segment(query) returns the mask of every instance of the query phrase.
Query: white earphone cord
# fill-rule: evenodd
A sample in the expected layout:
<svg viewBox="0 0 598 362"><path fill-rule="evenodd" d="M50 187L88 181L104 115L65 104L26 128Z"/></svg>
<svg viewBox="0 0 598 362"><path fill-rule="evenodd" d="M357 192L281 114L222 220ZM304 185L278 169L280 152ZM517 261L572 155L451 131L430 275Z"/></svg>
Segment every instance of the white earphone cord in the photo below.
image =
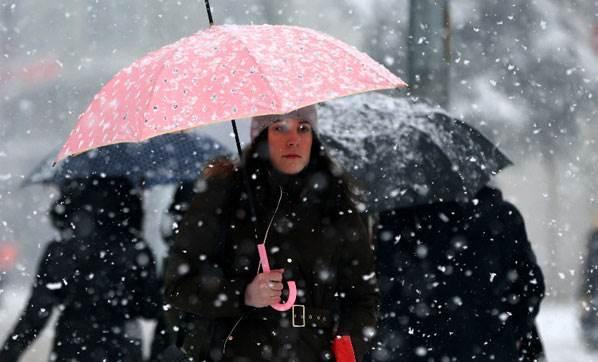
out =
<svg viewBox="0 0 598 362"><path fill-rule="evenodd" d="M280 206L281 201L283 196L283 191L282 187L279 186L280 192L279 198L277 204L277 205L268 225L267 230L266 230L263 242L264 246L266 244L270 229L276 215ZM258 275L261 267L261 263L258 263L258 267L256 275L257 273Z"/></svg>

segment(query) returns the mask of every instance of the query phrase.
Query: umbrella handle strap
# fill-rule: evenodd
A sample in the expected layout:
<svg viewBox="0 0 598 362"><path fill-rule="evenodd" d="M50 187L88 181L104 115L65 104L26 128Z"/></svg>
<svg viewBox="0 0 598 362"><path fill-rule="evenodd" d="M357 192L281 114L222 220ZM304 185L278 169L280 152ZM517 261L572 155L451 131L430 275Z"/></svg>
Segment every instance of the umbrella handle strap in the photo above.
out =
<svg viewBox="0 0 598 362"><path fill-rule="evenodd" d="M277 303L269 305L274 309L278 311L286 311L292 308L296 300L297 295L297 291L295 281L288 281L287 283L289 290L289 297L285 303ZM262 243L257 245L261 265L264 272L270 272L270 268L267 254L265 246L266 244Z"/></svg>

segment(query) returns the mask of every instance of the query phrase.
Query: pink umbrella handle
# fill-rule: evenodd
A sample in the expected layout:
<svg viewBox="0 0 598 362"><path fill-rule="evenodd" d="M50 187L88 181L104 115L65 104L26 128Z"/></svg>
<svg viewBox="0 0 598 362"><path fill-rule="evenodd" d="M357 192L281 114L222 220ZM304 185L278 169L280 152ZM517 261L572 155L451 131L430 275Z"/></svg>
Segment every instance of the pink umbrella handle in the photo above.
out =
<svg viewBox="0 0 598 362"><path fill-rule="evenodd" d="M296 300L297 294L296 285L294 281L288 281L289 295L288 300L284 303L276 303L269 306L278 311L285 311L290 309L294 304ZM262 243L257 245L259 255L261 264L264 272L270 272L270 268L267 254L265 244Z"/></svg>

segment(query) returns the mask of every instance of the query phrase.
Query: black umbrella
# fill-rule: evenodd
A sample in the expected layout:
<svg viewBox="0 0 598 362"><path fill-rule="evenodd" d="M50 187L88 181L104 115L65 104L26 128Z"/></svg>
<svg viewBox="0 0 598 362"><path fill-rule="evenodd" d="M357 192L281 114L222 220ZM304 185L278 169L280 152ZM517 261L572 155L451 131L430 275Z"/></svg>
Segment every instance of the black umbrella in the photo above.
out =
<svg viewBox="0 0 598 362"><path fill-rule="evenodd" d="M228 149L210 137L191 133L175 133L152 138L144 143L120 143L93 150L64 160L57 165L52 167L56 152L53 152L33 170L23 183L24 186L32 184L61 184L68 180L93 176L108 177L124 177L128 179L135 185L146 187L162 184L168 184L196 180L203 168L211 160L219 156L229 155Z"/></svg>
<svg viewBox="0 0 598 362"><path fill-rule="evenodd" d="M376 211L450 200L465 200L471 197L502 169L512 164L504 154L478 131L460 120L448 116L443 110L376 93L370 93L324 103L319 109L320 133L323 141L332 157L355 178L361 187L368 210Z"/></svg>

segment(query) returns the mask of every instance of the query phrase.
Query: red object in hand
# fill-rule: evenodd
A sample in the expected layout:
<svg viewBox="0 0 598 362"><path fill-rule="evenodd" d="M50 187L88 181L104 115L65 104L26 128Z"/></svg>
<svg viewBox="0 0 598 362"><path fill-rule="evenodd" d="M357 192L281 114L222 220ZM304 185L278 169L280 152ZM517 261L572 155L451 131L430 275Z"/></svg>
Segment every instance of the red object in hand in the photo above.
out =
<svg viewBox="0 0 598 362"><path fill-rule="evenodd" d="M336 362L356 362L356 359L351 340L350 336L338 336L333 340L332 350L335 356Z"/></svg>

